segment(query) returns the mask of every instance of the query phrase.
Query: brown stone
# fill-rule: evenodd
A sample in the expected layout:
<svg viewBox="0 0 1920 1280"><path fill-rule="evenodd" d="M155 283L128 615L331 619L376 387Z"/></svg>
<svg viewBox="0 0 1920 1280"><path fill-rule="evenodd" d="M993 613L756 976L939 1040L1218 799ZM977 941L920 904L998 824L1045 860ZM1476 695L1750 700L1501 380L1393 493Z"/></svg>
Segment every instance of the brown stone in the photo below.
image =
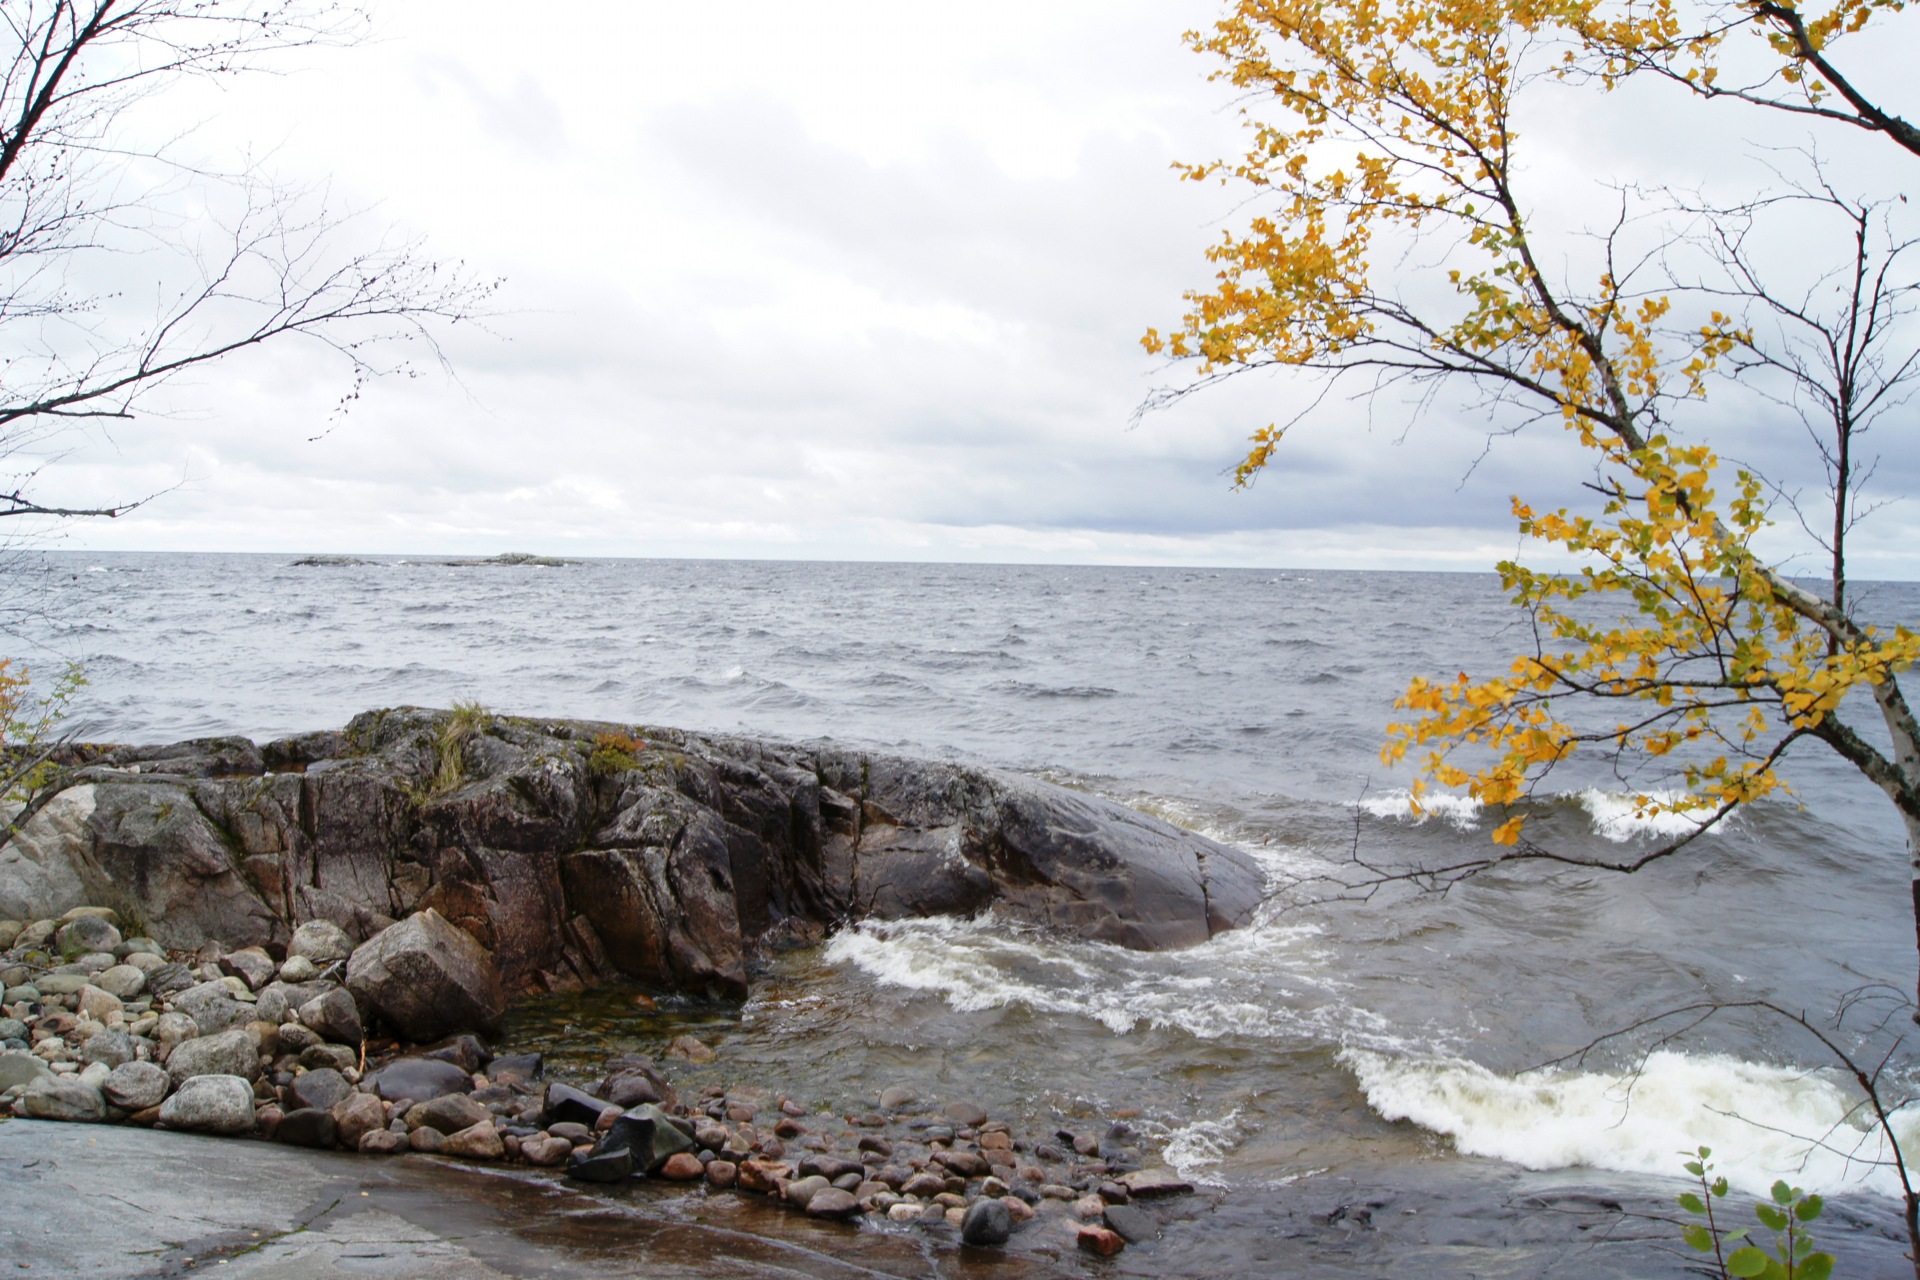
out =
<svg viewBox="0 0 1920 1280"><path fill-rule="evenodd" d="M1134 1171L1117 1179L1128 1191L1133 1198L1145 1199L1193 1192L1193 1185L1168 1168L1158 1167Z"/></svg>
<svg viewBox="0 0 1920 1280"><path fill-rule="evenodd" d="M564 1163L573 1150L573 1144L563 1137L537 1136L521 1139L521 1154L528 1163L543 1167L556 1167Z"/></svg>
<svg viewBox="0 0 1920 1280"><path fill-rule="evenodd" d="M783 1162L757 1159L742 1162L738 1169L738 1183L744 1190L762 1193L771 1193L777 1190L777 1183L790 1179L793 1168Z"/></svg>
<svg viewBox="0 0 1920 1280"><path fill-rule="evenodd" d="M807 1202L805 1212L812 1217L835 1219L842 1219L858 1215L861 1211L857 1199L848 1191L829 1186L813 1195Z"/></svg>
<svg viewBox="0 0 1920 1280"><path fill-rule="evenodd" d="M667 1056L682 1059L695 1064L707 1064L715 1061L717 1055L713 1049L694 1036L684 1034L673 1038L667 1049Z"/></svg>
<svg viewBox="0 0 1920 1280"><path fill-rule="evenodd" d="M739 1167L733 1162L722 1159L715 1159L707 1163L704 1170L707 1181L716 1188L732 1187L738 1179Z"/></svg>
<svg viewBox="0 0 1920 1280"><path fill-rule="evenodd" d="M379 1098L373 1094L356 1092L335 1104L331 1111L340 1143L349 1149L358 1149L361 1136L376 1129L384 1129L387 1123L386 1110Z"/></svg>
<svg viewBox="0 0 1920 1280"><path fill-rule="evenodd" d="M1125 1248L1125 1241L1120 1235L1107 1227L1096 1225L1086 1225L1079 1228L1077 1235L1077 1245L1084 1251L1103 1257L1114 1257Z"/></svg>
<svg viewBox="0 0 1920 1280"><path fill-rule="evenodd" d="M409 1131L416 1130L424 1126L433 1128L444 1134L451 1134L489 1120L491 1115L486 1108L466 1094L451 1094L420 1104L407 1111L404 1118Z"/></svg>
<svg viewBox="0 0 1920 1280"><path fill-rule="evenodd" d="M692 1181L701 1178L704 1173L704 1169L697 1157L688 1152L678 1152L668 1157L656 1175L670 1181Z"/></svg>
<svg viewBox="0 0 1920 1280"><path fill-rule="evenodd" d="M500 1135L488 1119L446 1136L438 1148L442 1154L472 1159L497 1160L505 1154L504 1145Z"/></svg>
<svg viewBox="0 0 1920 1280"><path fill-rule="evenodd" d="M991 1172L991 1167L987 1159L978 1152L960 1151L943 1151L935 1154L934 1160L962 1177L985 1177Z"/></svg>
<svg viewBox="0 0 1920 1280"><path fill-rule="evenodd" d="M385 1129L375 1129L363 1133L358 1140L357 1150L363 1153L374 1154L392 1154L410 1146L409 1139Z"/></svg>

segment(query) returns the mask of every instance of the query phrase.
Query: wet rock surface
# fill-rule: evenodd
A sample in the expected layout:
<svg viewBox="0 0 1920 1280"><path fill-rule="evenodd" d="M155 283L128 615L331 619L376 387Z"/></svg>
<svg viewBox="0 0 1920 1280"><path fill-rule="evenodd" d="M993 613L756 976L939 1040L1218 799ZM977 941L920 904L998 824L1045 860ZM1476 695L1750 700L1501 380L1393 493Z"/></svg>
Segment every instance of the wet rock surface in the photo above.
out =
<svg viewBox="0 0 1920 1280"><path fill-rule="evenodd" d="M673 990L740 995L761 947L816 936L840 920L995 911L1088 938L1144 949L1192 946L1251 919L1264 883L1248 856L1119 805L1011 774L860 752L634 726L495 718L468 725L447 713L402 708L360 715L344 729L257 745L237 737L77 752L56 793L39 797L20 834L0 848L0 918L25 923L81 905L105 905L177 952L219 942L240 997L269 981L268 961L323 976L351 945L428 910L477 941L506 994L575 989L621 974ZM114 922L93 917L62 923L64 947L109 955L122 940ZM460 1016L470 1030L496 1002L483 973L442 975L472 1001ZM402 1022L416 1017L396 984L356 986L362 1005ZM219 991L202 995L211 1022L236 1016Z"/></svg>

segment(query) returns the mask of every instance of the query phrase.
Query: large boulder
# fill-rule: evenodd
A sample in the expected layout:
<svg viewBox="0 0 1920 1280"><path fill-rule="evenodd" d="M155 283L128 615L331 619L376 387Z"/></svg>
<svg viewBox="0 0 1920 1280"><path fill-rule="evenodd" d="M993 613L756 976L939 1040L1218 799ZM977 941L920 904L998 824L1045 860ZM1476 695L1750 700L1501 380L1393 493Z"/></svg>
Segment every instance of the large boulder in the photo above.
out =
<svg viewBox="0 0 1920 1280"><path fill-rule="evenodd" d="M355 951L348 965L348 986L361 1003L385 1020L396 1032L414 1042L427 1042L456 1032L497 1027L506 1007L506 996L491 958L470 935L429 909L415 914L368 940Z"/></svg>

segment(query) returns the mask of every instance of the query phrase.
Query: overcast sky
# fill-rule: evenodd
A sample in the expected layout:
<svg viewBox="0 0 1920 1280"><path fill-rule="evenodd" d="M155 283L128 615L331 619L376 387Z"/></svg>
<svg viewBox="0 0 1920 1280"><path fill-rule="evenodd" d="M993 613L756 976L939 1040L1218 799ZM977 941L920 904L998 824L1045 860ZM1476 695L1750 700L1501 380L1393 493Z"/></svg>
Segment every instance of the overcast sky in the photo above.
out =
<svg viewBox="0 0 1920 1280"><path fill-rule="evenodd" d="M329 186L336 203L369 209L356 236L390 225L426 236L435 254L507 280L486 332L458 330L444 345L455 372L377 383L343 420L328 417L345 379L314 352L288 346L234 361L168 393L167 414L79 444L48 475L43 497L92 500L169 490L125 519L74 526L66 545L89 548L484 553L1484 568L1517 549L1506 497L1569 500L1582 473L1571 441L1543 431L1486 451L1484 414L1333 399L1290 438L1275 473L1237 494L1226 478L1248 432L1309 402L1305 385L1255 377L1131 424L1132 410L1170 372L1136 345L1143 328L1176 323L1182 290L1208 279L1201 249L1237 216L1232 193L1175 181L1168 163L1228 153L1239 140L1225 92L1179 38L1221 7L1211 0L1049 0L1044 4L631 3L539 12L523 4L382 0L372 42L300 56L280 75L171 96L149 107L205 122L187 144L214 158L252 148L275 175ZM1631 95L1546 102L1533 159L1543 197L1574 228L1590 213L1595 181L1697 178L1702 148L1655 145L1688 103ZM1896 505L1865 547L1865 576L1920 576L1920 518ZM1793 474L1790 426L1730 400L1717 411L1745 416L1740 446ZM1721 111L1692 135L1728 166L1769 123ZM1881 434L1889 495L1914 468L1891 428Z"/></svg>

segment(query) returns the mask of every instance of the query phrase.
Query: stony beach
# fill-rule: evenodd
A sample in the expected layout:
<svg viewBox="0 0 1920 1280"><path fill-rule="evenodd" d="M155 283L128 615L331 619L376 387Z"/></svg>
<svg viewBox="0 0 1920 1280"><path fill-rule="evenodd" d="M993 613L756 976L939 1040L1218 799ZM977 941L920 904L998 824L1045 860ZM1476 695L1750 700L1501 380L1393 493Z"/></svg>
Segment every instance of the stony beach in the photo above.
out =
<svg viewBox="0 0 1920 1280"><path fill-rule="evenodd" d="M692 1036L674 1037L661 1057L618 1055L596 1080L547 1081L538 1046L490 1046L471 1029L498 1024L506 998L489 956L464 933L427 910L358 944L329 921L304 922L282 950L260 946L170 953L147 937L123 937L113 909L85 905L37 922L0 921L0 1100L19 1118L132 1125L375 1155L415 1152L467 1161L522 1163L583 1183L609 1185L642 1178L700 1193L764 1197L817 1220L872 1220L954 1235L971 1247L998 1248L1029 1229L1101 1257L1155 1236L1154 1201L1192 1191L1119 1115L1031 1133L963 1099L922 1099L906 1088L884 1089L856 1114L817 1113L770 1082L709 1083L687 1098L672 1083L676 1064L712 1064L715 1050ZM430 1043L411 1043L401 1031L441 1033Z"/></svg>

